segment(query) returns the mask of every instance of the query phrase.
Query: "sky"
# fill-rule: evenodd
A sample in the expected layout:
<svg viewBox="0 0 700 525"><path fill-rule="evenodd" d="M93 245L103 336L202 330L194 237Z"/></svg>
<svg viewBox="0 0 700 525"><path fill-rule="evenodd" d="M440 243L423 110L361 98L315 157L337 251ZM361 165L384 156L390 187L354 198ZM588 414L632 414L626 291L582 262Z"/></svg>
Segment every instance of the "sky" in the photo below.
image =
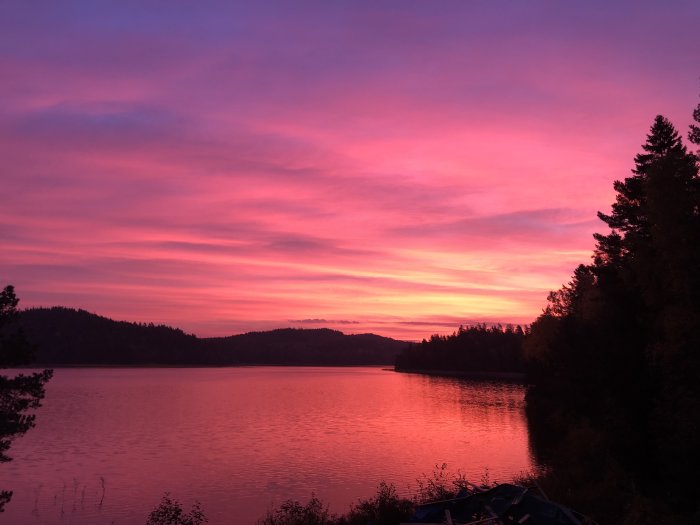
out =
<svg viewBox="0 0 700 525"><path fill-rule="evenodd" d="M685 136L700 91L700 1L435 1L197 2L189 1L3 1L0 7L0 284L14 284L22 307L63 305L116 319L167 324L204 337L285 327L337 329L347 333L371 332L412 341L454 331L461 323L531 323L545 306L547 293L569 281L573 268L590 260L594 231L606 232L595 212L608 210L614 199L613 181L628 176L655 115L667 115Z"/></svg>

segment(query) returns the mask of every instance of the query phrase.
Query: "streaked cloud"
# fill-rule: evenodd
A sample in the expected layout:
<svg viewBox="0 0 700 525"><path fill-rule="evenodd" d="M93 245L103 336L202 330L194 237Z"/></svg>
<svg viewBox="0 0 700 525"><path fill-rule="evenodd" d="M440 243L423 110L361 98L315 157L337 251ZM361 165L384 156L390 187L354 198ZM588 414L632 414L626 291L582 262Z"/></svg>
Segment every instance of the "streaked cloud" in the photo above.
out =
<svg viewBox="0 0 700 525"><path fill-rule="evenodd" d="M202 335L220 335L292 325L319 326L417 339L473 322L529 322L541 311L547 291L568 281L573 266L589 258L593 232L603 228L594 215L612 202L612 181L626 176L655 113L664 113L684 130L697 97L697 2L554 4L550 2L467 2L441 5L404 2L211 3L207 6L176 1L165 8L133 1L112 5L71 1L37 6L11 1L0 16L0 149L2 186L0 278L16 285L23 306L63 304L122 319L168 323Z"/></svg>

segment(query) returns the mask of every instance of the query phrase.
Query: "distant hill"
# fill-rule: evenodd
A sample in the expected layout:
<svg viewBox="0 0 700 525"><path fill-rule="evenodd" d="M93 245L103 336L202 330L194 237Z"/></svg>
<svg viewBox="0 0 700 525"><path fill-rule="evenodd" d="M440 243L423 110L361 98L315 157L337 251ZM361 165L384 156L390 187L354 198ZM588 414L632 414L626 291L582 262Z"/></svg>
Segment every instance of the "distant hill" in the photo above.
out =
<svg viewBox="0 0 700 525"><path fill-rule="evenodd" d="M264 332L255 332L222 338L203 339L209 352L214 352L216 356L225 356L232 353L240 363L253 364L307 365L334 365L387 364L393 365L397 355L408 346L408 343L372 334L346 335L338 331L327 329L297 329L288 328Z"/></svg>
<svg viewBox="0 0 700 525"><path fill-rule="evenodd" d="M216 338L198 338L179 329L161 325L115 321L86 311L60 307L27 309L21 312L19 322L27 337L37 347L36 363L42 365L243 365L251 364L274 365L366 365L393 364L397 355L406 347L408 343L372 334L346 335L341 332L328 329L282 329Z"/></svg>

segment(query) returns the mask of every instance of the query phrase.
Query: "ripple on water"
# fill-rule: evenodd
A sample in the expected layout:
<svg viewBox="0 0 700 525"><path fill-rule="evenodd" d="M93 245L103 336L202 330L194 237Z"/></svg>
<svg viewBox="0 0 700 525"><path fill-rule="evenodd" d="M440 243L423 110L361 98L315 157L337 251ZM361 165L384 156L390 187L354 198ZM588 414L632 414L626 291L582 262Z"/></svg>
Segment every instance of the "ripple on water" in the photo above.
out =
<svg viewBox="0 0 700 525"><path fill-rule="evenodd" d="M524 387L516 385L401 374L373 368L313 368L249 367L204 369L58 369L50 384L44 406L37 414L37 427L12 446L14 461L0 467L0 487L10 487L16 492L3 518L16 525L45 523L118 524L142 523L166 490L187 506L199 499L211 523L228 523L233 515L239 523L251 523L274 504L289 498L305 500L313 491L336 511L343 511L359 497L371 495L381 479L396 483L399 493L408 493L416 478L444 461L478 481L487 468L491 479L504 480L531 467L524 413Z"/></svg>

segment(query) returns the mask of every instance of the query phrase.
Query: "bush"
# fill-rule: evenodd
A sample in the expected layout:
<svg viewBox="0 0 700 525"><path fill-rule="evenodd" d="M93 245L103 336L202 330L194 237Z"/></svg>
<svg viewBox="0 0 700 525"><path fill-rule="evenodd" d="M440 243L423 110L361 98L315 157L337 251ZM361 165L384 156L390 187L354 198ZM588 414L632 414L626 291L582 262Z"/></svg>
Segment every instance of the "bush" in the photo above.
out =
<svg viewBox="0 0 700 525"><path fill-rule="evenodd" d="M194 503L189 513L185 513L180 503L176 500L171 499L169 494L166 493L158 507L151 512L148 518L146 525L200 525L208 521L201 509L199 502Z"/></svg>
<svg viewBox="0 0 700 525"><path fill-rule="evenodd" d="M339 522L335 515L330 515L328 509L313 493L311 498L307 504L303 506L299 501L288 500L281 504L280 507L267 513L266 517L258 521L258 525L334 525Z"/></svg>
<svg viewBox="0 0 700 525"><path fill-rule="evenodd" d="M435 465L433 472L431 476L424 474L417 481L417 488L416 499L417 503L423 503L454 498L461 492L466 489L473 487L467 480L465 475L459 471L455 474L450 474L447 469L447 463L440 465ZM488 473L485 473L481 484L488 486Z"/></svg>
<svg viewBox="0 0 700 525"><path fill-rule="evenodd" d="M381 482L375 497L358 501L340 523L350 525L365 525L369 523L376 525L391 525L406 521L410 518L413 512L413 504L410 500L398 497L395 487L384 482Z"/></svg>
<svg viewBox="0 0 700 525"><path fill-rule="evenodd" d="M307 505L302 505L299 501L288 500L275 509L268 512L265 518L258 521L258 525L394 525L409 519L413 511L413 502L408 499L401 498L397 495L395 487L381 481L375 496L367 499L362 499L352 506L349 512L345 515L340 516L329 513L328 508L313 494Z"/></svg>
<svg viewBox="0 0 700 525"><path fill-rule="evenodd" d="M258 521L258 525L393 525L410 520L416 504L456 497L462 490L474 487L461 472L451 473L447 470L447 464L437 465L431 475L424 474L417 481L417 491L412 499L400 497L397 493L395 486L382 481L373 497L358 500L346 514L340 516L329 513L328 509L314 494L305 506L297 501L289 500L267 513L266 517ZM489 486L487 472L482 479L482 485Z"/></svg>

